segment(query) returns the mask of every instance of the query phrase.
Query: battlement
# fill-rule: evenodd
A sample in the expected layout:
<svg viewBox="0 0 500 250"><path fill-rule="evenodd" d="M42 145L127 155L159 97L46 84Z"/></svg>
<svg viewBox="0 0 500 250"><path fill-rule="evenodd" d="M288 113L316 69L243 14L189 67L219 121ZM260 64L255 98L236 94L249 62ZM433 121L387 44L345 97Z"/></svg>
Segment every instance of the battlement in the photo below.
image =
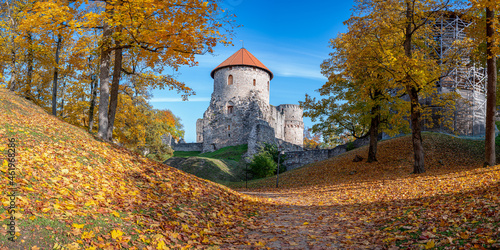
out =
<svg viewBox="0 0 500 250"><path fill-rule="evenodd" d="M258 142L275 142L281 140L294 145L298 149L302 148L303 140L303 124L302 120L303 110L298 104L284 104L276 107L269 104L270 82L273 76L271 71L245 50L241 49L214 69L211 74L214 80L214 89L209 106L202 119L197 120L197 142L202 143L204 152L213 151L223 147L245 144L249 145L249 152L257 151Z"/></svg>

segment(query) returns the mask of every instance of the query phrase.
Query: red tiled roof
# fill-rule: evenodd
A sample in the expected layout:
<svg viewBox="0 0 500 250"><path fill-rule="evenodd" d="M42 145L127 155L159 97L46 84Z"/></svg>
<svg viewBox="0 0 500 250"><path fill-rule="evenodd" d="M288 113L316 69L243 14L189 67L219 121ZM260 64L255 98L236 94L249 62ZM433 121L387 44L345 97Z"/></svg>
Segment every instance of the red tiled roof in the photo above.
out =
<svg viewBox="0 0 500 250"><path fill-rule="evenodd" d="M220 64L214 69L211 72L211 76L213 79L215 71L221 68L231 66L240 66L238 65L251 66L256 67L264 70L270 74L270 79L274 78L273 77L273 73L263 64L254 56L244 48L242 48L239 50Z"/></svg>

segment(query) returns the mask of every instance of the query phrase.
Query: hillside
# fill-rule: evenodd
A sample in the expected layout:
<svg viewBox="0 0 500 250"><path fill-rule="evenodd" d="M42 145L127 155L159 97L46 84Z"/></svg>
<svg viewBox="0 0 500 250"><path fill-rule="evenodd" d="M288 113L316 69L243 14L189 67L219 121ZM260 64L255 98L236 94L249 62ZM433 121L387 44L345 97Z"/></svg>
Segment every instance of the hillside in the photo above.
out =
<svg viewBox="0 0 500 250"><path fill-rule="evenodd" d="M248 183L250 189L243 189L245 183L231 183L242 191L272 199L280 207L262 219L270 227L247 231L248 237L258 239L267 246L274 248L307 248L313 246L319 249L341 248L346 249L358 248L413 249L500 249L500 166L482 168L484 141L475 141L460 139L445 135L425 132L423 138L427 173L417 175L411 174L413 166L411 140L408 136L383 141L379 144L378 163L352 162L356 154L366 158L367 146L350 151L336 157L287 172L279 176L280 188L275 189L276 177L257 180Z"/></svg>
<svg viewBox="0 0 500 250"><path fill-rule="evenodd" d="M0 209L0 249L50 249L64 245L67 249L126 248L141 249L145 247L160 249L216 245L226 242L238 242L241 238L241 230L251 223L258 210L262 209L256 199L240 194L220 185L209 182L162 164L150 160L120 147L98 141L84 130L68 124L48 114L39 107L0 88L0 131L1 173L0 186L3 205ZM8 190L10 173L6 158L10 146L15 146L16 173L12 178L16 192L15 205L16 242L8 241L10 219ZM8 139L15 139L15 144L9 145Z"/></svg>
<svg viewBox="0 0 500 250"><path fill-rule="evenodd" d="M445 134L423 132L423 142L425 153L426 173L419 175L412 175L413 167L413 154L410 136L400 137L379 142L377 157L378 161L371 163L366 162L368 146L361 147L332 158L314 163L286 172L280 176L281 180L281 187L288 188L301 188L320 185L356 183L360 181L365 182L376 180L394 180L404 178L410 178L418 176L429 176L442 175L476 169L482 167L484 150L484 141L459 139ZM251 181L251 187L274 187L275 183L274 178ZM357 154L365 159L361 162L352 162ZM233 183L232 187L238 187L238 183Z"/></svg>
<svg viewBox="0 0 500 250"><path fill-rule="evenodd" d="M233 160L221 159L217 159L205 157L192 156L187 158L181 157L173 157L163 162L167 165L174 167L187 173L189 173L201 178L220 183L229 182L235 182L243 180L245 177L244 172L245 166Z"/></svg>

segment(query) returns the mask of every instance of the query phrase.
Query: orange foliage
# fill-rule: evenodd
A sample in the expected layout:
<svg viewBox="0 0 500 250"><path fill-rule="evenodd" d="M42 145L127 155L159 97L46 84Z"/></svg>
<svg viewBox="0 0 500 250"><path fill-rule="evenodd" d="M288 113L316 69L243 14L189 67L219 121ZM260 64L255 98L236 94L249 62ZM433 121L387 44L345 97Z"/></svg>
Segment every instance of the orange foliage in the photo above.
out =
<svg viewBox="0 0 500 250"><path fill-rule="evenodd" d="M16 138L17 166L15 181L20 195L15 199L19 213L17 219L19 234L15 243L7 242L3 247L31 249L33 242L38 242L38 247L49 249L59 245L68 249L89 248L107 248L111 249L152 247L158 249L204 246L240 240L242 228L252 222L248 214L255 214L260 207L253 198L239 194L225 187L203 180L170 167L147 159L122 148L98 141L85 131L63 122L23 99L0 88L0 104L2 116L0 120L0 148L1 200L5 206L9 203L7 192L8 179L3 177L7 173L6 156L8 138ZM41 221L54 220L54 225L62 222L63 228L50 227L37 229ZM0 221L6 221L11 217L7 210L1 210ZM64 235L69 239L56 242L51 235ZM172 120L166 111L161 119ZM0 236L8 232L0 226ZM48 234L41 234L41 229L50 230Z"/></svg>

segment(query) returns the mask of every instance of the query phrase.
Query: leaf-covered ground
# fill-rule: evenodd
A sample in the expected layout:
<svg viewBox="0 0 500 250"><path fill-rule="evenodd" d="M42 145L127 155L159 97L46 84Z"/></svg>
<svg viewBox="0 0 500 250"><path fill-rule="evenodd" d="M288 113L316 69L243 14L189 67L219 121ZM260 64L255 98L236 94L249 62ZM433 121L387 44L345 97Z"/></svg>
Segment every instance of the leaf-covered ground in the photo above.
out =
<svg viewBox="0 0 500 250"><path fill-rule="evenodd" d="M64 246L68 249L134 249L251 248L296 249L421 248L462 249L500 248L500 166L482 168L483 142L463 140L444 135L428 133L424 135L427 173L412 176L412 155L410 138L404 137L380 142L377 163L351 162L355 155L367 156L366 148L360 148L334 158L291 171L280 175L280 189L274 188L276 178L271 178L249 182L249 189L241 189L244 183L234 184L245 195L142 157L122 148L98 141L83 130L63 122L28 102L0 89L0 191L2 204L0 208L0 249L52 249ZM10 223L8 188L10 175L5 161L9 147L7 141L15 137L17 168L14 180L16 184L16 242L10 242L7 224Z"/></svg>
<svg viewBox="0 0 500 250"><path fill-rule="evenodd" d="M377 163L353 162L355 154L366 157L368 148L360 148L334 158L288 172L280 176L280 189L274 188L277 179L271 178L250 182L250 189L239 191L268 198L275 203L274 209L259 219L259 225L246 232L247 236L253 244L278 249L379 248L412 248L471 249L500 248L500 166L482 168L483 142L463 140L440 134L424 133L427 172L419 175L412 175L412 159L411 142L409 137L403 137L381 142L379 146L378 159Z"/></svg>
<svg viewBox="0 0 500 250"><path fill-rule="evenodd" d="M0 88L0 193L2 205L0 209L0 249L51 249L63 246L67 249L111 249L128 248L132 249L207 248L225 243L234 244L241 240L243 230L253 223L253 219L263 208L263 203L252 197L235 192L223 186L212 183L142 157L122 148L98 141L82 129L72 126L48 114L40 108ZM15 202L15 242L8 241L11 216L8 212L9 200L10 175L6 159L9 148L8 140L15 138L16 162L17 168L13 180L17 195Z"/></svg>

